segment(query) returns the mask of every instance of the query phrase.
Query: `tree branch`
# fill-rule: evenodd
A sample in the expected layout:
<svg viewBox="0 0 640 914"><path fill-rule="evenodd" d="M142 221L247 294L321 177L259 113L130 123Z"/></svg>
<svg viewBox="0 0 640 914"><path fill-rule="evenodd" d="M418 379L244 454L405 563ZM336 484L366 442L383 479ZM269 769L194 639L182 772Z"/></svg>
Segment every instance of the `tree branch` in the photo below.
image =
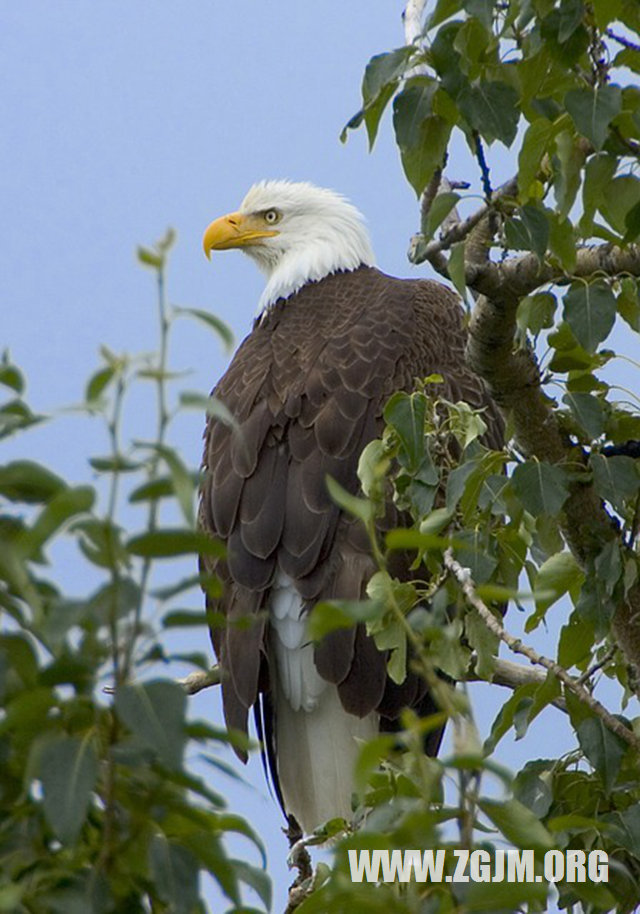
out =
<svg viewBox="0 0 640 914"><path fill-rule="evenodd" d="M640 753L640 741L631 730L609 712L588 690L557 663L542 655L508 632L477 594L469 569L464 567L454 558L452 550L447 549L444 556L444 564L458 582L467 601L478 613L487 627L491 631L514 652L527 657L533 664L541 666L550 671L559 679L561 683L594 712L610 730Z"/></svg>
<svg viewBox="0 0 640 914"><path fill-rule="evenodd" d="M489 682L514 690L523 685L531 684L542 685L546 679L546 674L534 668L500 658L494 658L494 671ZM466 682L481 681L487 682L486 678L480 676L475 673L475 659L472 666L464 677ZM566 703L562 697L558 697L551 703L566 713Z"/></svg>
<svg viewBox="0 0 640 914"><path fill-rule="evenodd" d="M207 688L219 685L221 680L220 668L216 665L207 671L200 671L192 673L185 677L177 680L177 683L183 687L188 695L193 695Z"/></svg>

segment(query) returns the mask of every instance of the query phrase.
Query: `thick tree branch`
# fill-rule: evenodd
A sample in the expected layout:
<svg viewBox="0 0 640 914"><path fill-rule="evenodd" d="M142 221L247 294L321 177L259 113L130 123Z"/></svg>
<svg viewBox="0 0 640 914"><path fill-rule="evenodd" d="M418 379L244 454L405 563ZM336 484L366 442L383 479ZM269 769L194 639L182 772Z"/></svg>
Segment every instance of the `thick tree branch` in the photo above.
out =
<svg viewBox="0 0 640 914"><path fill-rule="evenodd" d="M546 264L541 265L533 254L502 263L470 264L471 284L480 293L471 319L467 358L474 371L486 381L495 400L510 415L517 444L527 456L578 469L586 464L586 455L563 434L552 405L541 389L538 365L532 352L525 349L513 350L517 308L521 298L543 283L559 279L564 274ZM572 552L583 566L595 559L607 542L619 536L618 527L585 475L585 482L573 480L563 511L562 531ZM611 276L626 273L640 276L640 247L635 245L625 250L609 245L579 251L574 275L586 277L600 272ZM612 624L615 639L625 658L635 671L636 680L640 679L640 586L634 585L618 609Z"/></svg>
<svg viewBox="0 0 640 914"><path fill-rule="evenodd" d="M454 557L452 550L448 549L445 553L444 560L445 565L458 582L467 601L478 613L487 627L514 652L521 654L529 659L531 663L541 666L550 671L558 678L565 688L569 690L598 716L609 729L630 746L640 753L640 741L633 732L607 710L588 690L557 663L542 655L508 632L477 594L476 589L468 568L463 567Z"/></svg>

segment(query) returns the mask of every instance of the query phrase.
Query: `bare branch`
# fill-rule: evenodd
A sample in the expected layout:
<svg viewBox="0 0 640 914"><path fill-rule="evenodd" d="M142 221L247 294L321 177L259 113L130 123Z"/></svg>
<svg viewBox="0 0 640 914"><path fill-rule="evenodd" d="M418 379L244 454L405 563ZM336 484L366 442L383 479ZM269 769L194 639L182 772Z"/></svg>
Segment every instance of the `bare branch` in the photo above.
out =
<svg viewBox="0 0 640 914"><path fill-rule="evenodd" d="M424 12L427 4L427 0L409 0L402 15L403 21L406 45L418 43L422 36Z"/></svg>
<svg viewBox="0 0 640 914"><path fill-rule="evenodd" d="M494 662L495 666L490 682L514 690L523 685L531 684L542 685L546 679L546 674L540 670L500 658L495 658ZM465 681L488 681L483 677L479 677L472 668L466 674ZM551 703L566 714L566 703L562 697L558 697Z"/></svg>
<svg viewBox="0 0 640 914"><path fill-rule="evenodd" d="M478 595L469 569L464 567L454 558L452 550L448 549L445 553L444 560L445 565L458 582L467 601L478 613L487 627L515 653L521 654L529 659L531 663L541 666L550 671L559 679L561 683L594 712L612 732L640 753L640 741L631 730L615 717L581 684L556 662L540 654L507 631Z"/></svg>
<svg viewBox="0 0 640 914"><path fill-rule="evenodd" d="M219 685L221 676L219 667L216 665L206 672L202 671L192 673L185 677L177 680L177 683L182 686L188 695L193 695L207 688Z"/></svg>

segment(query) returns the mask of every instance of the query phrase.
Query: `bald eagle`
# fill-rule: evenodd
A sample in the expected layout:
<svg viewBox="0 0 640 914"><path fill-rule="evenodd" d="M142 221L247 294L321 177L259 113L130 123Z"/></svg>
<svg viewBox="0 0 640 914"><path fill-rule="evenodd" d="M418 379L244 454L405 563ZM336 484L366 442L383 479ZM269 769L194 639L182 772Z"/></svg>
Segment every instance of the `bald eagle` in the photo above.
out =
<svg viewBox="0 0 640 914"><path fill-rule="evenodd" d="M252 706L275 789L285 813L308 834L331 817L350 817L354 765L361 742L383 730L395 730L401 709L411 706L424 715L435 709L423 682L411 671L400 686L387 677L386 659L362 625L334 632L315 645L306 632L306 614L321 599L361 599L375 569L364 530L332 501L325 482L330 475L352 494L358 492L357 465L363 448L383 431L383 407L393 391L413 389L416 380L437 372L444 378L443 396L486 409L490 440L501 446L501 422L482 383L465 365L463 313L456 295L434 281L395 279L378 270L361 214L340 194L305 183L265 181L252 186L238 210L213 221L204 233L204 253L238 248L254 259L267 277L257 320L212 393L233 415L233 424L210 418L205 433L204 474L199 517L203 530L227 544L224 560L203 559L204 568L222 579L222 596L208 599L210 608L225 624L212 624L211 636L222 674L223 709L228 727L246 732ZM391 506L387 524L400 525L403 518ZM441 736L437 733L426 750L436 753ZM409 576L407 566L395 572Z"/></svg>

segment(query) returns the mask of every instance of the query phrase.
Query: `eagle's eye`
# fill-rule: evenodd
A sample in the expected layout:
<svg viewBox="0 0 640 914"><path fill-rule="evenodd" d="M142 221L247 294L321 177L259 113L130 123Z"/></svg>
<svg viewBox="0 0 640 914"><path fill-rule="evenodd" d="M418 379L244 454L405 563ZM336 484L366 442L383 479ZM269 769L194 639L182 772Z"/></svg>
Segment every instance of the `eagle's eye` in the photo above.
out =
<svg viewBox="0 0 640 914"><path fill-rule="evenodd" d="M280 221L281 215L276 209L270 209L264 212L263 217L265 222L271 225L275 224Z"/></svg>

